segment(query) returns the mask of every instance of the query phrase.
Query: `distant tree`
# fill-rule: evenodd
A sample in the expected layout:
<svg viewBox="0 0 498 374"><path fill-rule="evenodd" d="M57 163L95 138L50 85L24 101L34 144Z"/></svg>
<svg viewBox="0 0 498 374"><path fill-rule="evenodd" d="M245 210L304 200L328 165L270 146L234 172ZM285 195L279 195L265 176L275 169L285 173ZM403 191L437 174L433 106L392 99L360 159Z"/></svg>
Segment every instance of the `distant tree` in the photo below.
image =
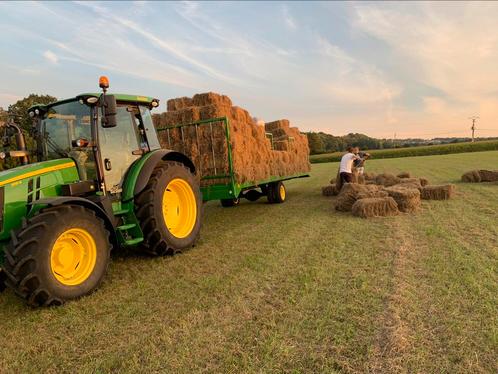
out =
<svg viewBox="0 0 498 374"><path fill-rule="evenodd" d="M30 94L30 95L20 100L13 104L8 106L8 114L11 116L15 115L15 122L21 126L26 132L30 132L32 121L28 114L28 109L32 106L36 104L49 104L57 101L57 98L49 95Z"/></svg>
<svg viewBox="0 0 498 374"><path fill-rule="evenodd" d="M312 132L310 132L306 134L308 138L308 141L310 150L310 154L314 154L321 153L325 152L324 143L320 134Z"/></svg>
<svg viewBox="0 0 498 374"><path fill-rule="evenodd" d="M0 108L0 123L5 122L7 122L8 116L8 112L6 111L1 107Z"/></svg>

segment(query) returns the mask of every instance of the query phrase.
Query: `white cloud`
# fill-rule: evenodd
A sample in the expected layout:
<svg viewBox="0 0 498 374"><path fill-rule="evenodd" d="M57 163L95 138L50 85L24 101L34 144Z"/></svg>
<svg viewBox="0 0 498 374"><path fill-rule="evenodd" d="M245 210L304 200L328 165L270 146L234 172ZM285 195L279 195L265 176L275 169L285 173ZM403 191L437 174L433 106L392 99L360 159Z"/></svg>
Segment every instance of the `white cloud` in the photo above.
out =
<svg viewBox="0 0 498 374"><path fill-rule="evenodd" d="M289 9L285 4L282 8L282 13L284 21L287 27L293 30L296 30L298 27L297 23L293 16L291 14Z"/></svg>
<svg viewBox="0 0 498 374"><path fill-rule="evenodd" d="M57 64L59 60L58 56L56 54L49 50L46 50L43 54L43 55L45 58L46 59L53 64Z"/></svg>

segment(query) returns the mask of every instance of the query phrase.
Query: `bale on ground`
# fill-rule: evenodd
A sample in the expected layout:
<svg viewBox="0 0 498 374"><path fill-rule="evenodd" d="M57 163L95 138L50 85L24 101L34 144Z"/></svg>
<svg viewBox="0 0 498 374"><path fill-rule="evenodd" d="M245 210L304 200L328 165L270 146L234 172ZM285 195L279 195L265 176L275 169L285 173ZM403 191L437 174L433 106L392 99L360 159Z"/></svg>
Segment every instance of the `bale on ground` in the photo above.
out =
<svg viewBox="0 0 498 374"><path fill-rule="evenodd" d="M429 180L423 177L422 177L420 178L419 179L420 183L422 187L427 186L425 185L429 185Z"/></svg>
<svg viewBox="0 0 498 374"><path fill-rule="evenodd" d="M420 207L421 203L420 197L421 195L419 189L410 187L405 187L401 184L385 188L385 190L396 202L400 211L408 213L416 211Z"/></svg>
<svg viewBox="0 0 498 374"><path fill-rule="evenodd" d="M322 187L322 195L325 196L334 196L338 195L339 191L337 190L336 185L331 185L333 184L326 186Z"/></svg>
<svg viewBox="0 0 498 374"><path fill-rule="evenodd" d="M342 187L338 195L336 202L336 210L343 211L351 211L352 206L358 198L358 194L362 192L366 193L379 190L379 187L374 185L364 185L353 183L345 183Z"/></svg>
<svg viewBox="0 0 498 374"><path fill-rule="evenodd" d="M397 177L400 178L411 178L411 174L408 172L402 172L398 174Z"/></svg>
<svg viewBox="0 0 498 374"><path fill-rule="evenodd" d="M414 188L420 190L422 187L421 183L419 178L404 178L400 179L399 183L393 186L398 186L408 188Z"/></svg>
<svg viewBox="0 0 498 374"><path fill-rule="evenodd" d="M472 170L465 173L461 176L461 180L464 182L471 183L477 183L481 182L481 178L479 170Z"/></svg>
<svg viewBox="0 0 498 374"><path fill-rule="evenodd" d="M481 179L481 182L494 182L498 181L498 171L483 170L479 170L479 174Z"/></svg>
<svg viewBox="0 0 498 374"><path fill-rule="evenodd" d="M375 180L376 176L376 174L371 172L364 172L363 175L366 181Z"/></svg>
<svg viewBox="0 0 498 374"><path fill-rule="evenodd" d="M450 199L453 195L455 191L455 185L451 184L446 185L432 185L423 187L421 191L421 198L425 200L445 200Z"/></svg>
<svg viewBox="0 0 498 374"><path fill-rule="evenodd" d="M356 201L352 207L352 214L359 217L366 218L384 216L389 216L398 214L398 207L396 201L391 197L380 197L376 198L367 198L361 199Z"/></svg>
<svg viewBox="0 0 498 374"><path fill-rule="evenodd" d="M377 185L382 185L386 187L388 187L399 183L401 179L397 177L392 174L388 173L383 173L376 176L375 181Z"/></svg>

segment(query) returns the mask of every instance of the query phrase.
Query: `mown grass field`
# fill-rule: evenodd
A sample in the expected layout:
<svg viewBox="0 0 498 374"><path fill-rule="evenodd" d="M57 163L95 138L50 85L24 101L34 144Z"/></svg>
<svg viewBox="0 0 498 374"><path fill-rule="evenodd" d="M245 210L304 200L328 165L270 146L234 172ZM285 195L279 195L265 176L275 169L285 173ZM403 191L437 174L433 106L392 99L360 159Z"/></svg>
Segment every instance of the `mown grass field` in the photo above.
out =
<svg viewBox="0 0 498 374"><path fill-rule="evenodd" d="M202 238L197 246L184 254L167 258L147 258L130 253L115 255L103 287L93 295L57 308L33 309L27 307L9 291L0 295L0 372L106 373L111 372L231 372L236 373L269 372L315 373L350 372L486 373L498 371L498 184L461 184L458 179L463 172L475 168L497 168L498 151L477 153L368 161L369 171L408 171L428 178L434 183L457 182L458 194L454 200L425 202L418 214L364 220L333 211L333 198L322 197L320 189L336 172L337 164L313 164L312 178L287 182L289 200L283 205L244 202L239 207L226 209L213 202L206 205Z"/></svg>
<svg viewBox="0 0 498 374"><path fill-rule="evenodd" d="M409 157L450 154L476 152L498 150L498 141L494 140L489 141L478 141L474 143L470 142L423 146L422 146L388 149L378 149L368 151L374 159ZM318 163L339 162L344 152L335 152L333 153L316 154L310 156L310 161L313 163Z"/></svg>

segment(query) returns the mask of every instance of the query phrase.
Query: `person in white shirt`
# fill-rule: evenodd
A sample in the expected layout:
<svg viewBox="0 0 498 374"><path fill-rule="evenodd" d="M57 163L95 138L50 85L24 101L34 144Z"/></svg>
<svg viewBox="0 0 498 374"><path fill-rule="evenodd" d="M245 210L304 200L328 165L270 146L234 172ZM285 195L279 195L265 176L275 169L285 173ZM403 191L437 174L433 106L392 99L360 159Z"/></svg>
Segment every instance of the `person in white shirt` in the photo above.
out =
<svg viewBox="0 0 498 374"><path fill-rule="evenodd" d="M359 159L359 157L353 153L354 149L353 147L348 147L346 154L342 156L340 164L340 171L339 169L340 174L341 188L344 183L351 183L353 180L352 168L355 160Z"/></svg>

